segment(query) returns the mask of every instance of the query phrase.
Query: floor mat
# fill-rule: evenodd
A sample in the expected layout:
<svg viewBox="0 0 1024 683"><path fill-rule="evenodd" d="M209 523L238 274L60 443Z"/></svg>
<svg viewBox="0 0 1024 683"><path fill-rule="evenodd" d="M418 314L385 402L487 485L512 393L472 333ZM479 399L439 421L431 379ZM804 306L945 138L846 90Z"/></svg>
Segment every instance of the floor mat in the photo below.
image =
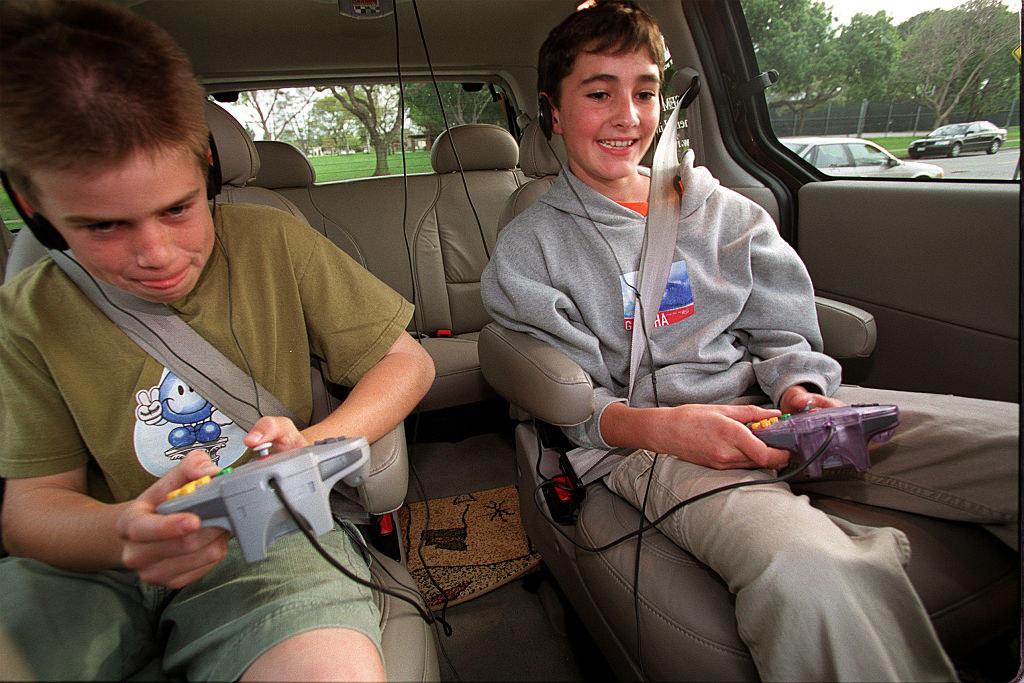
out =
<svg viewBox="0 0 1024 683"><path fill-rule="evenodd" d="M521 576L538 565L540 560L528 540L521 524L517 491L512 485L444 498L404 505L399 511L399 520L408 557L408 569L431 608L443 603L441 589L447 597L449 607L481 595ZM425 527L429 512L429 527Z"/></svg>

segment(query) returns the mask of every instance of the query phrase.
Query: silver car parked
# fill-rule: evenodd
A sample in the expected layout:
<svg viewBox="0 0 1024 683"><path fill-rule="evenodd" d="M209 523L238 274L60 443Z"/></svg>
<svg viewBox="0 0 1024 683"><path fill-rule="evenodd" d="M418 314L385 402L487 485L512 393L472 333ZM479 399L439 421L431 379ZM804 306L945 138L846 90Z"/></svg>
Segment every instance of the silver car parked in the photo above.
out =
<svg viewBox="0 0 1024 683"><path fill-rule="evenodd" d="M875 176L889 178L943 178L944 170L936 165L899 159L875 143L857 138L821 137L786 137L779 140L788 148L820 170L830 175L868 177Z"/></svg>

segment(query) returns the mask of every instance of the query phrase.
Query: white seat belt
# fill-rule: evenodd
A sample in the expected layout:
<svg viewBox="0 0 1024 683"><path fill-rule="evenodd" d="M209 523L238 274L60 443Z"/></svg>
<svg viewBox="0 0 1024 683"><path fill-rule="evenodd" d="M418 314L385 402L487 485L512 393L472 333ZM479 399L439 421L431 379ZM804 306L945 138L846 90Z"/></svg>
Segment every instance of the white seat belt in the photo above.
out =
<svg viewBox="0 0 1024 683"><path fill-rule="evenodd" d="M637 279L638 296L632 332L628 398L631 405L637 375L644 353L648 351L649 336L653 331L671 269L679 223L682 191L679 186L678 125L680 111L696 101L696 95L699 88L699 78L694 76L689 87L679 100L667 122L655 150L651 171L648 211ZM691 113L689 119L698 118Z"/></svg>

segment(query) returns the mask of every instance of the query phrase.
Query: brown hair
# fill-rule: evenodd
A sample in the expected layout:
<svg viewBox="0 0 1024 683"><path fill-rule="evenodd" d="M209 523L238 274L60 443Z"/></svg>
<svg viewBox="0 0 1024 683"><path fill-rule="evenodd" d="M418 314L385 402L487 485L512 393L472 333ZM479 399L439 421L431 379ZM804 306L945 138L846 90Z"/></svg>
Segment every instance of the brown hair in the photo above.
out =
<svg viewBox="0 0 1024 683"><path fill-rule="evenodd" d="M573 13L551 31L540 48L538 60L538 93L546 93L557 107L561 82L573 69L576 59L581 52L620 54L646 49L660 71L665 66L665 46L659 27L651 15L632 0L599 0L593 4Z"/></svg>
<svg viewBox="0 0 1024 683"><path fill-rule="evenodd" d="M0 2L0 164L17 188L32 198L30 172L38 168L79 169L89 165L110 166L141 150L156 151L172 147L186 147L206 166L209 134L205 113L205 91L196 81L186 54L165 31L127 10L91 0L37 0L33 2Z"/></svg>

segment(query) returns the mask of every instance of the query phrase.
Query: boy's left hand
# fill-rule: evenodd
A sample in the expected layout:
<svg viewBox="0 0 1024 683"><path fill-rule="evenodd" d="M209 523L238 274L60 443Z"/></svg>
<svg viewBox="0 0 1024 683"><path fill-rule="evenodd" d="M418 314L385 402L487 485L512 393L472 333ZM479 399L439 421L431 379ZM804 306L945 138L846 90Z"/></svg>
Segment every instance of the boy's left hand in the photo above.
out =
<svg viewBox="0 0 1024 683"><path fill-rule="evenodd" d="M785 390L781 397L779 406L783 413L794 414L809 408L826 408L841 407L847 404L836 399L812 392L802 385L794 385Z"/></svg>
<svg viewBox="0 0 1024 683"><path fill-rule="evenodd" d="M265 443L271 443L271 452L276 453L287 451L310 445L311 441L304 436L290 419L283 417L266 416L259 419L243 440L250 449Z"/></svg>

